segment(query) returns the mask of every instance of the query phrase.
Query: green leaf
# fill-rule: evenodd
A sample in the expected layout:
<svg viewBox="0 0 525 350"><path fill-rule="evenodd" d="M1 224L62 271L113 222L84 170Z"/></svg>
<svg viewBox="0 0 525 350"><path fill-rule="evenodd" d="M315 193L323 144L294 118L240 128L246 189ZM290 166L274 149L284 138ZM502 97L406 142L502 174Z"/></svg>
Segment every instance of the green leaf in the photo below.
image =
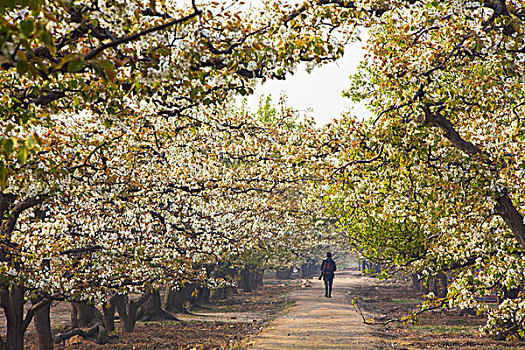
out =
<svg viewBox="0 0 525 350"><path fill-rule="evenodd" d="M6 169L3 161L0 161L0 187L2 190L6 188L7 173L7 169Z"/></svg>
<svg viewBox="0 0 525 350"><path fill-rule="evenodd" d="M67 71L72 73L80 71L84 66L84 62L85 63L83 59L77 59L69 62L67 68L69 70Z"/></svg>
<svg viewBox="0 0 525 350"><path fill-rule="evenodd" d="M10 131L14 129L14 125L10 123L8 123L5 129L5 134L7 135Z"/></svg>
<svg viewBox="0 0 525 350"><path fill-rule="evenodd" d="M7 158L13 151L14 143L12 139L10 138L5 138L2 143L3 149L4 147L4 152Z"/></svg>
<svg viewBox="0 0 525 350"><path fill-rule="evenodd" d="M23 35L27 38L29 38L34 31L35 29L35 25L33 21L31 20L24 20L19 23L19 25L20 29Z"/></svg>
<svg viewBox="0 0 525 350"><path fill-rule="evenodd" d="M28 150L26 146L21 146L18 153L18 160L20 164L25 164L27 160L28 156Z"/></svg>
<svg viewBox="0 0 525 350"><path fill-rule="evenodd" d="M36 145L36 141L32 135L29 135L26 139L26 144L29 149L35 148L33 147Z"/></svg>
<svg viewBox="0 0 525 350"><path fill-rule="evenodd" d="M2 7L13 8L16 6L16 0L3 0L1 5Z"/></svg>
<svg viewBox="0 0 525 350"><path fill-rule="evenodd" d="M116 77L115 74L115 67L113 63L109 60L97 60L96 64L97 64L103 69L105 73L105 77L103 75L103 78L107 78L111 81L114 82Z"/></svg>
<svg viewBox="0 0 525 350"><path fill-rule="evenodd" d="M43 43L44 43L46 47L51 48L49 47L53 46L53 38L51 34L46 30L41 34L41 39Z"/></svg>
<svg viewBox="0 0 525 350"><path fill-rule="evenodd" d="M25 60L19 60L17 63L17 68L16 68L19 75L24 75L29 69L29 65L27 61Z"/></svg>

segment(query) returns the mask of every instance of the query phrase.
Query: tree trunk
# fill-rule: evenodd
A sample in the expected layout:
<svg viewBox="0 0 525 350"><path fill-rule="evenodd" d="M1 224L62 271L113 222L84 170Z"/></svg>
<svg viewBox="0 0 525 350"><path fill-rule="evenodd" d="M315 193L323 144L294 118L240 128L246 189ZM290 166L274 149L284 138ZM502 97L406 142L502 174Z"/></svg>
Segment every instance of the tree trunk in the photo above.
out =
<svg viewBox="0 0 525 350"><path fill-rule="evenodd" d="M119 315L121 322L122 327L122 331L126 333L131 333L133 330L136 322L135 315L135 310L130 307L129 299L127 295L119 295L117 294L111 298L111 302L115 307Z"/></svg>
<svg viewBox="0 0 525 350"><path fill-rule="evenodd" d="M195 288L195 284L188 283L178 290L176 290L170 287L167 290L164 299L163 305L162 305L164 309L174 312L183 313L188 313L186 306L187 302L191 299L191 295Z"/></svg>
<svg viewBox="0 0 525 350"><path fill-rule="evenodd" d="M38 343L38 350L54 350L54 341L53 334L51 329L50 310L51 306L51 302L49 302L35 311L34 320L34 324L37 335ZM36 305L44 299L41 296L40 298L31 299L33 307Z"/></svg>
<svg viewBox="0 0 525 350"><path fill-rule="evenodd" d="M239 288L243 290L245 292L251 292L252 290L252 285L251 281L253 274L252 270L248 268L245 268L240 271L239 277L240 275L239 284Z"/></svg>
<svg viewBox="0 0 525 350"><path fill-rule="evenodd" d="M292 269L290 268L286 268L284 269L280 269L276 270L276 279L291 279L292 277Z"/></svg>
<svg viewBox="0 0 525 350"><path fill-rule="evenodd" d="M309 264L307 263L303 263L300 268L300 272L301 278L309 278L308 273Z"/></svg>
<svg viewBox="0 0 525 350"><path fill-rule="evenodd" d="M0 349L5 350L23 350L24 346L24 335L27 325L24 319L24 306L25 302L24 297L26 290L22 287L15 286L15 287L4 288L0 289L0 301L4 310L7 326L6 340L1 339Z"/></svg>
<svg viewBox="0 0 525 350"><path fill-rule="evenodd" d="M415 292L420 292L421 290L421 281L420 281L418 276L416 273L412 273L411 275L412 281L412 290Z"/></svg>
<svg viewBox="0 0 525 350"><path fill-rule="evenodd" d="M198 295L195 303L196 303L197 306L202 307L209 302L210 296L210 289L207 287L203 286L199 286L197 289L198 291Z"/></svg>
<svg viewBox="0 0 525 350"><path fill-rule="evenodd" d="M78 328L89 327L99 323L103 323L103 317L100 311L93 305L86 302L82 302L76 303L71 303L71 320L73 328Z"/></svg>
<svg viewBox="0 0 525 350"><path fill-rule="evenodd" d="M316 276L318 276L318 270L314 259L308 259L301 267L301 278L312 278Z"/></svg>
<svg viewBox="0 0 525 350"><path fill-rule="evenodd" d="M177 319L172 315L162 309L161 304L161 300L159 291L155 289L151 294L148 300L138 311L137 318L143 321L154 321L171 320L176 321Z"/></svg>
<svg viewBox="0 0 525 350"><path fill-rule="evenodd" d="M262 269L257 269L255 272L255 281L256 289L263 286L263 282L264 270Z"/></svg>
<svg viewBox="0 0 525 350"><path fill-rule="evenodd" d="M508 194L505 194L496 198L497 205L496 206L496 210L514 234L521 246L525 249L525 224L523 216L517 210Z"/></svg>
<svg viewBox="0 0 525 350"><path fill-rule="evenodd" d="M424 294L427 294L429 291L429 285L431 282L431 277L428 277L428 278L420 280L420 292Z"/></svg>
<svg viewBox="0 0 525 350"><path fill-rule="evenodd" d="M146 292L136 301L131 301L126 294L122 295L116 294L110 298L110 302L112 305L114 304L117 311L120 319L123 326L122 330L126 333L132 333L137 321L137 314L138 308L144 304L148 299L152 292Z"/></svg>
<svg viewBox="0 0 525 350"><path fill-rule="evenodd" d="M432 288L429 288L437 297L442 298L446 297L446 296L448 292L448 284L447 277L444 273L440 272L436 276L432 278Z"/></svg>
<svg viewBox="0 0 525 350"><path fill-rule="evenodd" d="M238 293L237 292L236 288L235 288L231 286L224 286L226 287L221 287L214 290L212 296L210 297L216 300L222 300L226 299L229 295L234 294Z"/></svg>
<svg viewBox="0 0 525 350"><path fill-rule="evenodd" d="M105 329L108 334L114 331L116 327L115 326L115 305L113 304L108 300L109 301L102 305L103 315L103 317Z"/></svg>

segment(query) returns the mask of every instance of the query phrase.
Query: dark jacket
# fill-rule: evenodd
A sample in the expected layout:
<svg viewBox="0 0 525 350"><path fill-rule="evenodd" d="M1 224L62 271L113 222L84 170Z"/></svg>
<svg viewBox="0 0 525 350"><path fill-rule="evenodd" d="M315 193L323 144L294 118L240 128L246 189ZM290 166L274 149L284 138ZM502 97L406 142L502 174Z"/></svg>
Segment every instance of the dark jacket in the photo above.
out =
<svg viewBox="0 0 525 350"><path fill-rule="evenodd" d="M335 261L331 258L326 258L328 259L323 260L321 267L321 272L324 278L333 278L334 276L334 272L337 270Z"/></svg>

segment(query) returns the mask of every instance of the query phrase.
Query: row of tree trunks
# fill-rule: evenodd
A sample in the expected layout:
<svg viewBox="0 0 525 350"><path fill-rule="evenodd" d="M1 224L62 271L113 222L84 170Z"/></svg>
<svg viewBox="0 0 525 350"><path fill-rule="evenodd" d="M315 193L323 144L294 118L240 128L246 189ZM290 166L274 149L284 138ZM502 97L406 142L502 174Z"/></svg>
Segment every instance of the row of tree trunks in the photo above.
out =
<svg viewBox="0 0 525 350"><path fill-rule="evenodd" d="M359 267L359 271L364 271L369 269L370 267L369 262L365 259L360 259L358 262Z"/></svg>
<svg viewBox="0 0 525 350"><path fill-rule="evenodd" d="M359 271L363 271L371 276L375 276L379 275L382 271L382 264L367 260L368 259L361 259L363 260L359 260Z"/></svg>
<svg viewBox="0 0 525 350"><path fill-rule="evenodd" d="M121 322L122 331L128 333L133 331L137 321L166 320L178 320L162 308L176 312L187 312L192 305L203 306L209 301L211 294L209 288L192 283L188 283L178 290L168 288L162 302L159 291L152 291L144 294L137 300L131 300L128 295L114 294L102 307L102 313L93 305L86 302L79 302L71 303L71 320L72 330L54 337L51 329L50 312L51 302L40 297L31 300L35 312L24 318L25 289L16 287L4 288L0 290L0 303L3 308L7 322L7 332L5 339L0 336L0 350L24 350L24 335L29 323L33 318L37 336L39 350L52 350L56 342L62 342L75 335L80 335L101 344L112 340L107 335L115 330L115 318L117 312ZM245 285L243 289L253 290L262 285L263 271L255 269L248 269L241 274L239 283ZM42 304L43 300L48 302Z"/></svg>
<svg viewBox="0 0 525 350"><path fill-rule="evenodd" d="M442 298L446 297L448 292L448 279L446 274L441 272L434 276L426 279L421 278L416 274L412 274L412 289L416 292L418 292L426 294L430 292L434 293L437 297Z"/></svg>
<svg viewBox="0 0 525 350"><path fill-rule="evenodd" d="M320 272L320 268L313 259L309 259L307 262L301 265L300 274L301 272L301 278L312 278L318 276Z"/></svg>
<svg viewBox="0 0 525 350"><path fill-rule="evenodd" d="M277 269L276 272L276 279L281 279L279 280L287 279L291 279L293 270L292 268L287 268L283 269Z"/></svg>
<svg viewBox="0 0 525 350"><path fill-rule="evenodd" d="M257 289L263 285L263 278L264 270L253 268L243 268L239 274L238 287L245 292L250 292Z"/></svg>
<svg viewBox="0 0 525 350"><path fill-rule="evenodd" d="M224 286L214 290L211 296L211 298L218 300L223 300L227 298L231 295L237 293L237 288L233 286Z"/></svg>

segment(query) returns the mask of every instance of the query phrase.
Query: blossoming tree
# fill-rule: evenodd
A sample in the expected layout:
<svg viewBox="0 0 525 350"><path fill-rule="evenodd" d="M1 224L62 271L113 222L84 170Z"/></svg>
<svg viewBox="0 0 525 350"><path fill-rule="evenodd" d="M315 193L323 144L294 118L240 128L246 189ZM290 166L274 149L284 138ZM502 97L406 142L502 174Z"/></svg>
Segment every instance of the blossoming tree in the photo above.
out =
<svg viewBox="0 0 525 350"><path fill-rule="evenodd" d="M250 93L255 79L284 78L302 61L308 61L311 67L342 55L342 47L330 36L347 14L341 11L326 11L336 0L293 7L270 1L262 9L248 9L233 1L179 3L168 1L128 2L42 1L15 1L0 5L0 54L1 118L0 203L1 218L0 293L8 327L6 338L0 340L5 349L22 349L23 334L34 314L47 306L52 299L103 299L111 292L144 291L170 279L204 278L201 264L249 247L254 233L265 230L254 214L273 199L267 194L284 190L302 177L301 168L294 167L301 155L289 157L288 148L299 149L301 140L308 140L308 129L286 128L286 123L270 125L224 112L224 106L232 95ZM24 316L23 305L29 297L35 303ZM49 336L41 338L41 348L51 347Z"/></svg>
<svg viewBox="0 0 525 350"><path fill-rule="evenodd" d="M337 165L349 196L333 195L336 209L347 214L343 226L355 235L356 244L367 253L429 275L454 270L456 276L449 289L448 300L438 301L462 307L477 307L489 313L488 331L498 337L523 337L523 300L518 292L523 288L523 250L525 246L524 199L524 131L522 118L525 102L523 92L524 2L520 1L370 1L366 7L370 38L367 48L367 58L354 78L348 94L357 99L368 98L374 115L370 121L362 123L347 118L330 135L345 135L345 145ZM475 298L492 292L499 294L500 302L496 310L489 310Z"/></svg>

